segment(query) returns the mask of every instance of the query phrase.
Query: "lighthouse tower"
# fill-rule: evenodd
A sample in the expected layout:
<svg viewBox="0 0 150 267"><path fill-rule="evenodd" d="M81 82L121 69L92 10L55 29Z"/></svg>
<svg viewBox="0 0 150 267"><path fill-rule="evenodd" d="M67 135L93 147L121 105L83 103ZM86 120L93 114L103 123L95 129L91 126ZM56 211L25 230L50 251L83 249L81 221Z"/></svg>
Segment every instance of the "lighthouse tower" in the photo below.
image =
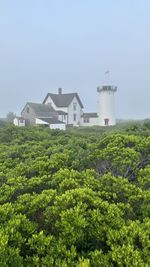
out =
<svg viewBox="0 0 150 267"><path fill-rule="evenodd" d="M114 97L116 90L117 92L117 88L118 87L109 85L105 85L101 87L97 87L97 91L99 95L99 111L98 109L99 125L102 126L109 126L114 125L116 124L115 115L115 106Z"/></svg>

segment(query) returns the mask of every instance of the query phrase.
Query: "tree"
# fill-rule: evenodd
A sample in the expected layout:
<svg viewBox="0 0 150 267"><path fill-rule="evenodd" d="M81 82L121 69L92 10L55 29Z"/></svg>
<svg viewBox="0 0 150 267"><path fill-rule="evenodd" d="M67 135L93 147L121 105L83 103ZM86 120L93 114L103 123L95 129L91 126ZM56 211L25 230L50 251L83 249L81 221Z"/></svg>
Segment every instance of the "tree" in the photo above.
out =
<svg viewBox="0 0 150 267"><path fill-rule="evenodd" d="M0 266L15 266L76 267L120 267L125 266L146 267L150 266L149 247L149 236L150 222L149 218L150 174L150 139L147 135L149 130L144 131L144 127L149 127L140 125L132 130L132 135L128 133L111 133L112 130L102 130L95 129L68 132L64 132L36 127L29 127L21 128L8 124L8 126L0 129Z"/></svg>
<svg viewBox="0 0 150 267"><path fill-rule="evenodd" d="M6 116L7 121L9 122L13 122L13 121L16 116L16 114L12 112L9 112Z"/></svg>

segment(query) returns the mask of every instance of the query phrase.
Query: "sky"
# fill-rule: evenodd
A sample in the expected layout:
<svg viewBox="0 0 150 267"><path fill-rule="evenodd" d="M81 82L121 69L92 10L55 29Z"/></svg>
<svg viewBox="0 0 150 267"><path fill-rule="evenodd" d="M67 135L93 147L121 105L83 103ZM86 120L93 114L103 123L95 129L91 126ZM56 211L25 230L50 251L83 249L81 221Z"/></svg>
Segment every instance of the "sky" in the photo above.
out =
<svg viewBox="0 0 150 267"><path fill-rule="evenodd" d="M116 118L137 119L150 118L150 5L150 0L144 0L35 0L0 0L0 117L4 117L9 112L13 112L19 115L27 101L42 103L47 93L57 93L58 88L61 87L64 93L77 92L79 95L87 112L96 112L98 107L97 102L98 99L97 87L106 84L116 85L118 89L115 96L116 108ZM104 74L109 69L109 75Z"/></svg>

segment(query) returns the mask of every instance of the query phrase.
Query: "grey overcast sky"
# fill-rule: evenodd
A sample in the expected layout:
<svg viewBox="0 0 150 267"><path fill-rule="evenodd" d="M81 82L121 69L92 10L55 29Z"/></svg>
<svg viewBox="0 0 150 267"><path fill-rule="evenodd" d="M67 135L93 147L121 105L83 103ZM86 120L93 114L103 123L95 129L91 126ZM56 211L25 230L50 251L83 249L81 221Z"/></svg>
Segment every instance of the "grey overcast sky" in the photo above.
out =
<svg viewBox="0 0 150 267"><path fill-rule="evenodd" d="M86 111L97 111L97 94L96 89L98 85L109 83L119 86L116 95L116 116L119 118L150 118L150 0L39 0L0 0L0 117L5 116L10 110L19 115L21 110L27 101L36 102L42 102L48 92L56 93L58 87L62 87L64 92L78 92L83 103ZM107 81L104 73L109 67L110 75L109 81Z"/></svg>

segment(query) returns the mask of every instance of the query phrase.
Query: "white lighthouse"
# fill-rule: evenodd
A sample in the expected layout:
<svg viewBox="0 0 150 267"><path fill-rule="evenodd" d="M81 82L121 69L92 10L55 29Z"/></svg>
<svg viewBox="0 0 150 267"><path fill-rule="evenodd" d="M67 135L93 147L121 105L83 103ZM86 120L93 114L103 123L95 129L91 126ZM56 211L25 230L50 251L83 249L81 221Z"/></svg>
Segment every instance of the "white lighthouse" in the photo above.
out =
<svg viewBox="0 0 150 267"><path fill-rule="evenodd" d="M99 95L99 107L98 111L99 123L100 126L109 126L114 125L116 124L115 113L115 104L114 97L116 90L117 92L117 88L118 87L109 85L105 85L101 87L97 87L97 91Z"/></svg>

